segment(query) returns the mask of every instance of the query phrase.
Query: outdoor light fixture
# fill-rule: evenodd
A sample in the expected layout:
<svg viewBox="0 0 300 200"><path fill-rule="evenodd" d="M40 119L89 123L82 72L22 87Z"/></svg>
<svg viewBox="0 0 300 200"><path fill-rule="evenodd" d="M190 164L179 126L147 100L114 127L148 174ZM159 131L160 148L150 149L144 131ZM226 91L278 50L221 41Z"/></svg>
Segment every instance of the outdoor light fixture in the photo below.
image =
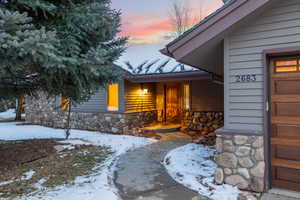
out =
<svg viewBox="0 0 300 200"><path fill-rule="evenodd" d="M138 95L142 95L140 96L145 95L148 93L148 89L140 89L138 93L140 94Z"/></svg>

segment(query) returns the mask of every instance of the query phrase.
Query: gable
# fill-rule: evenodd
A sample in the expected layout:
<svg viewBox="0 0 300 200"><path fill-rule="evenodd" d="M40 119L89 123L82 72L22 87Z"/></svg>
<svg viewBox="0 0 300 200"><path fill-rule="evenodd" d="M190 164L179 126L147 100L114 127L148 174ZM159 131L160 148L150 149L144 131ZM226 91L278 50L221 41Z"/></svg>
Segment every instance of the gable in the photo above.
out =
<svg viewBox="0 0 300 200"><path fill-rule="evenodd" d="M265 70L263 52L267 50L274 49L291 48L300 46L300 0L294 0L284 1L280 0L274 0L272 5L258 17L254 18L251 22L236 29L230 33L225 38L225 45L224 49L226 57L225 68L227 81L225 83L227 103L225 107L226 119L226 124L229 129L263 130L264 118L264 83L266 75ZM249 83L236 83L236 75L252 74L256 76L256 81Z"/></svg>
<svg viewBox="0 0 300 200"><path fill-rule="evenodd" d="M212 16L210 16L198 25L185 33L178 39L168 44L161 52L166 55L170 56L183 63L206 70L206 71L215 72L215 70L217 63L214 62L215 58L208 56L215 52L219 50L223 43L223 40L227 33L231 31L242 23L249 18L267 8L273 0L237 0L225 5L222 9Z"/></svg>

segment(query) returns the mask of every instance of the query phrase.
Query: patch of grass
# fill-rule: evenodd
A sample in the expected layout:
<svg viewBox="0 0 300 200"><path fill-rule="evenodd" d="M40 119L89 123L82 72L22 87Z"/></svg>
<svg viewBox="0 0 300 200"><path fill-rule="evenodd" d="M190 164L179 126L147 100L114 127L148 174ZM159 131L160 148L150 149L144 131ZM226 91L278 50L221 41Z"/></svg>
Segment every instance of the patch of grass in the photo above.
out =
<svg viewBox="0 0 300 200"><path fill-rule="evenodd" d="M100 166L108 157L112 153L109 148L93 146L83 146L60 154L55 154L43 159L36 161L8 170L1 174L0 179L0 197L11 199L34 192L38 192L39 187L53 188L60 185L72 183L76 177L92 175L96 173ZM25 173L31 170L35 171L34 175L27 181L24 177L24 173ZM1 185L1 181L10 181L14 180L10 183L5 185Z"/></svg>

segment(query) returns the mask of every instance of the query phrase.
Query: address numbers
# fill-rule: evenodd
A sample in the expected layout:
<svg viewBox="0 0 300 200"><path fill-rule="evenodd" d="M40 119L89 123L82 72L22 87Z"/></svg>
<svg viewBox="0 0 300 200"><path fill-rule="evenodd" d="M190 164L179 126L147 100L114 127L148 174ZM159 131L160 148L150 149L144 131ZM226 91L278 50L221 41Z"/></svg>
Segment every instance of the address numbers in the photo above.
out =
<svg viewBox="0 0 300 200"><path fill-rule="evenodd" d="M237 75L235 76L236 80L236 82L242 83L247 82L255 82L257 81L257 77L256 74L246 74L244 75Z"/></svg>

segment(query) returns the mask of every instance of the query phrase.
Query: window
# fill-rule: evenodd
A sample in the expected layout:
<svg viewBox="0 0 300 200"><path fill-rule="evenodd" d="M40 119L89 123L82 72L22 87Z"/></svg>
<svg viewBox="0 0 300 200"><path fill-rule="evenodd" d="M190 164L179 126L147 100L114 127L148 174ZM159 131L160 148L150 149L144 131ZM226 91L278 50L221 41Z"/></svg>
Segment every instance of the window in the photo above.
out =
<svg viewBox="0 0 300 200"><path fill-rule="evenodd" d="M184 103L183 101L184 105L184 109L188 110L189 108L190 110L190 87L189 83L184 83L183 89L184 97Z"/></svg>
<svg viewBox="0 0 300 200"><path fill-rule="evenodd" d="M63 110L69 110L70 104L70 99L63 97L61 99L60 108Z"/></svg>
<svg viewBox="0 0 300 200"><path fill-rule="evenodd" d="M119 85L117 84L110 84L108 87L107 92L108 90L107 95L107 110L112 111L118 111L119 107Z"/></svg>
<svg viewBox="0 0 300 200"><path fill-rule="evenodd" d="M275 68L275 72L279 73L284 72L300 72L300 59L292 58L294 59L289 59L275 60L274 63Z"/></svg>

